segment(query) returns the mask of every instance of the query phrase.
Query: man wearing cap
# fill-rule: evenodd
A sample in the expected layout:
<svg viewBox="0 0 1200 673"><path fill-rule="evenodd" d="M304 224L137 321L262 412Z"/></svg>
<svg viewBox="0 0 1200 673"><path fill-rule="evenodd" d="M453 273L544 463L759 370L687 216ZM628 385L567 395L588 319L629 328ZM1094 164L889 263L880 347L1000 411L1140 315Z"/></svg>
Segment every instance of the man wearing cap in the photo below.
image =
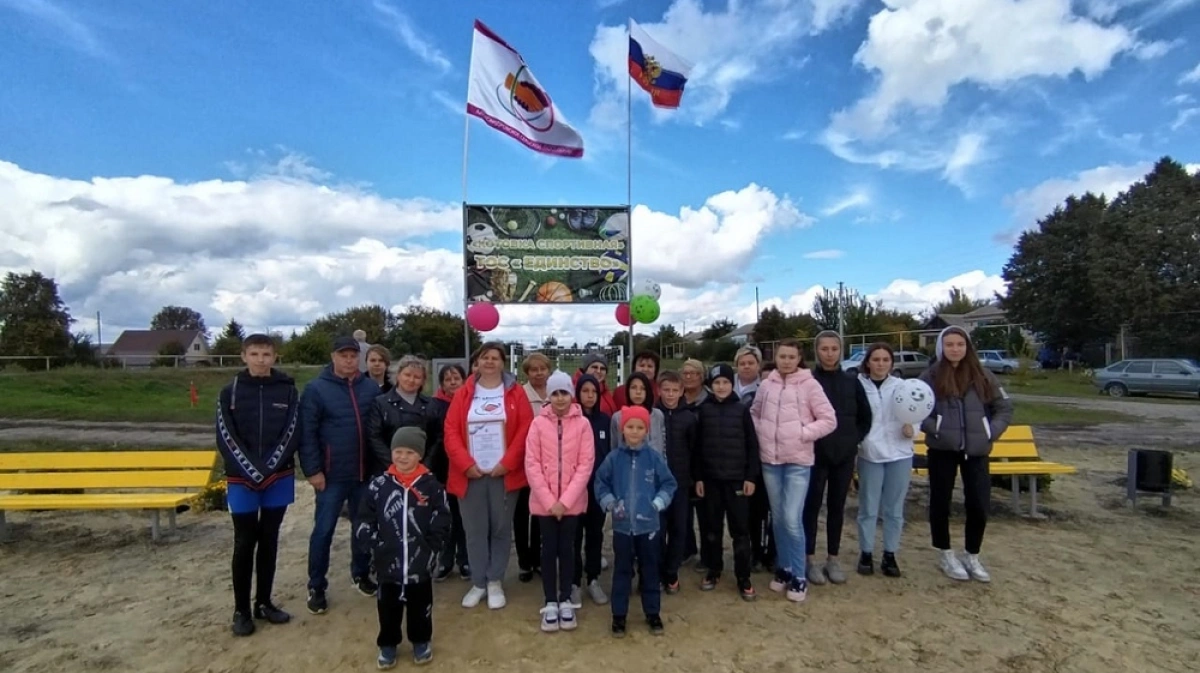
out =
<svg viewBox="0 0 1200 673"><path fill-rule="evenodd" d="M301 436L299 450L301 468L315 492L316 504L308 558L308 610L313 614L323 614L327 609L327 578L332 540L343 505L348 505L351 518L356 518L364 487L371 475L371 456L363 420L381 388L358 370L360 344L354 337L339 337L334 341L331 363L305 387L300 400L300 420ZM364 595L373 596L377 587L370 577L370 550L352 538L351 579L356 589Z"/></svg>

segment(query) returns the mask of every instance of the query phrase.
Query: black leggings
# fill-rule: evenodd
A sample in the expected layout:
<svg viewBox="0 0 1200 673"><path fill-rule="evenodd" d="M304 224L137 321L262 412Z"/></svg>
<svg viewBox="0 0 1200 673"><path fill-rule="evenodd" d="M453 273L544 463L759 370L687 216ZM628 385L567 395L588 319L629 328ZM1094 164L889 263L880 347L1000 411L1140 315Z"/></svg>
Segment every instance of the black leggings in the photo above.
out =
<svg viewBox="0 0 1200 673"><path fill-rule="evenodd" d="M806 543L806 554L811 557L815 554L817 543L817 525L823 497L827 495L826 502L827 555L835 557L839 555L843 527L845 506L855 467L854 457L839 465L816 464L811 468L809 484L802 517Z"/></svg>
<svg viewBox="0 0 1200 673"><path fill-rule="evenodd" d="M234 527L234 548L232 560L232 573L235 601L235 610L249 614L251 606L250 598L252 579L256 566L258 578L255 603L270 603L276 567L279 532L287 507L261 509L256 512L232 515Z"/></svg>
<svg viewBox="0 0 1200 673"><path fill-rule="evenodd" d="M529 487L524 487L518 493L518 497L513 516L514 522L514 531L513 535L518 559L518 564L521 571L532 571L538 569L541 561L541 544L540 523L537 517L531 515L529 505L531 491Z"/></svg>
<svg viewBox="0 0 1200 673"><path fill-rule="evenodd" d="M949 524L952 495L958 472L962 474L966 518L965 527L965 552L978 555L982 544L987 522L991 491L989 456L968 457L963 453L955 451L928 450L929 516L932 544L937 550L951 550L950 528Z"/></svg>

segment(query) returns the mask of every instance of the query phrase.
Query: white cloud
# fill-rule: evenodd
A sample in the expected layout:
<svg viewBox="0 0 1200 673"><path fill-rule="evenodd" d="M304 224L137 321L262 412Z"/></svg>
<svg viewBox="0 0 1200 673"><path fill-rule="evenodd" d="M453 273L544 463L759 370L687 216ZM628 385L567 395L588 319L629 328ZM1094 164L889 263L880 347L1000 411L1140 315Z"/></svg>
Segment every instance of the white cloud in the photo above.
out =
<svg viewBox="0 0 1200 673"><path fill-rule="evenodd" d="M1180 85L1200 82L1200 62L1194 68L1179 77L1179 83Z"/></svg>
<svg viewBox="0 0 1200 673"><path fill-rule="evenodd" d="M839 259L845 256L845 251L837 249L828 249L824 250L811 251L802 255L803 259L816 260L828 260Z"/></svg>
<svg viewBox="0 0 1200 673"><path fill-rule="evenodd" d="M332 174L316 166L309 156L278 144L273 150L246 149L246 160L227 160L224 165L234 177L246 179L264 178L269 177L315 182L328 180Z"/></svg>
<svg viewBox="0 0 1200 673"><path fill-rule="evenodd" d="M186 183L159 176L71 179L32 172L0 161L0 273L36 269L55 278L81 329L95 329L94 314L101 311L109 341L122 328L143 328L159 306L185 304L200 311L214 330L233 316L249 328L291 331L326 313L372 302L396 309L415 303L457 312L462 302L461 253L456 244L431 246L424 240L432 234L457 232L461 226L460 206L423 199L388 199L361 188L318 183L305 176L327 175L301 154L283 149L278 152L248 152L250 160L237 166L249 179ZM769 233L812 223L790 199L755 184L714 195L699 206L668 215L639 205L634 208L638 276L654 278L664 285L664 319L678 322L731 316L741 284ZM502 307L502 326L495 336L520 338L545 330L583 342L613 333L612 307L539 307Z"/></svg>
<svg viewBox="0 0 1200 673"><path fill-rule="evenodd" d="M914 280L900 279L895 280L878 292L866 295L871 301L881 300L886 306L918 313L930 309L934 304L946 300L952 288L959 288L970 298L980 300L992 300L996 293L1006 294L1006 283L1000 275L989 275L981 270L973 270L953 277L947 280L922 283Z"/></svg>
<svg viewBox="0 0 1200 673"><path fill-rule="evenodd" d="M1185 170L1191 175L1195 175L1200 174L1200 163L1190 163L1184 165Z"/></svg>
<svg viewBox="0 0 1200 673"><path fill-rule="evenodd" d="M1112 199L1134 182L1143 178L1153 167L1149 162L1130 165L1106 165L1082 171L1071 177L1049 179L1031 188L1018 191L1006 197L1005 203L1013 212L1018 231L1036 227L1037 221L1049 214L1070 196L1081 196L1085 193L1103 194Z"/></svg>
<svg viewBox="0 0 1200 673"><path fill-rule="evenodd" d="M805 137L805 132L801 130L793 129L785 132L781 137L782 140L789 141L799 141Z"/></svg>
<svg viewBox="0 0 1200 673"><path fill-rule="evenodd" d="M1190 105L1194 103L1195 99L1189 94L1178 94L1167 100L1168 104L1180 106Z"/></svg>
<svg viewBox="0 0 1200 673"><path fill-rule="evenodd" d="M1200 115L1200 107L1193 107L1179 110L1171 125L1172 131L1177 131L1190 123L1190 121Z"/></svg>
<svg viewBox="0 0 1200 673"><path fill-rule="evenodd" d="M728 3L721 9L706 12L700 0L674 0L658 22L638 22L652 37L694 64L681 109L674 111L655 110L656 119L705 124L721 116L737 92L779 76L780 70L795 70L805 62L798 55L800 40L815 28L813 8L809 0L764 0ZM627 27L622 25L597 27L589 49L595 63L596 89L589 124L600 129L612 130L624 124L628 47ZM856 0L815 0L815 4L825 7L822 19L830 22L844 15L843 6L858 4ZM649 105L648 97L635 89L634 94L638 105Z"/></svg>
<svg viewBox="0 0 1200 673"><path fill-rule="evenodd" d="M996 92L1028 78L1065 78L1077 73L1090 80L1106 71L1119 54L1136 50L1148 58L1167 46L1140 42L1133 31L1119 25L1107 26L1072 13L1070 0L884 0L884 7L871 18L867 37L855 54L855 62L876 76L870 90L852 106L834 113L820 141L837 156L847 161L914 170L940 170L946 180L961 186L967 168L982 160L987 135L976 118L959 124L945 124L940 114L955 89L969 84Z"/></svg>
<svg viewBox="0 0 1200 673"><path fill-rule="evenodd" d="M821 215L827 217L832 217L850 209L863 207L869 205L871 201L871 197L867 191L863 189L856 189L828 206L821 210Z"/></svg>
<svg viewBox="0 0 1200 673"><path fill-rule="evenodd" d="M1153 60L1161 57L1186 43L1182 38L1169 41L1159 41L1139 43L1132 51L1133 56L1141 60Z"/></svg>
<svg viewBox="0 0 1200 673"><path fill-rule="evenodd" d="M811 0L813 6L812 33L817 34L838 24L852 17L855 11L863 4L865 0Z"/></svg>
<svg viewBox="0 0 1200 673"><path fill-rule="evenodd" d="M55 36L69 46L91 56L106 60L112 60L112 55L95 33L78 15L65 9L58 4L49 0L0 0L0 7L6 7L43 23L55 30Z"/></svg>
<svg viewBox="0 0 1200 673"><path fill-rule="evenodd" d="M383 0L373 0L372 5L381 24L393 32L399 41L422 61L442 72L447 72L452 69L452 65L448 58L434 45L425 39L422 34L413 24L409 17L397 7Z"/></svg>
<svg viewBox="0 0 1200 673"><path fill-rule="evenodd" d="M787 228L809 226L813 219L802 213L788 197L779 197L767 188L752 184L738 191L728 191L712 196L698 209L683 207L677 215L653 211L644 206L635 206L632 215L634 231L633 262L639 274L686 288L697 288L711 281L733 283L738 281L757 253L763 238L769 233Z"/></svg>

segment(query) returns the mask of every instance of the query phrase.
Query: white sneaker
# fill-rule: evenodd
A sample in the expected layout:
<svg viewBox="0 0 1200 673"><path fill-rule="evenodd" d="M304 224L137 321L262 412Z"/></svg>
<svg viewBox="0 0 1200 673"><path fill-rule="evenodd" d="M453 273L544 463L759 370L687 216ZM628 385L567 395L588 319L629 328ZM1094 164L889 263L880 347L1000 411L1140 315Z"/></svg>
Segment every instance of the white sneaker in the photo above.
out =
<svg viewBox="0 0 1200 673"><path fill-rule="evenodd" d="M990 575L979 559L979 555L974 554L964 553L962 560L963 565L970 578L983 583L989 583L991 579Z"/></svg>
<svg viewBox="0 0 1200 673"><path fill-rule="evenodd" d="M472 586L472 587L463 598L461 604L463 608L467 608L469 609L478 606L481 601L488 593L486 589Z"/></svg>
<svg viewBox="0 0 1200 673"><path fill-rule="evenodd" d="M602 556L601 555L600 564L602 571L609 569L609 563L606 557Z"/></svg>
<svg viewBox="0 0 1200 673"><path fill-rule="evenodd" d="M572 585L570 596L570 602L573 608L578 608L582 607L582 591L580 585Z"/></svg>
<svg viewBox="0 0 1200 673"><path fill-rule="evenodd" d="M592 580L587 587L587 591L589 596L596 605L604 605L608 603L609 599L597 580Z"/></svg>
<svg viewBox="0 0 1200 673"><path fill-rule="evenodd" d="M952 579L960 581L968 581L970 577L963 565L951 550L941 550L939 564L940 568L944 574Z"/></svg>
<svg viewBox="0 0 1200 673"><path fill-rule="evenodd" d="M558 619L561 629L568 631L576 629L578 623L575 614L575 606L566 604L560 603L558 607Z"/></svg>
<svg viewBox="0 0 1200 673"><path fill-rule="evenodd" d="M493 610L505 608L506 604L506 597L501 582L489 582L486 591L488 607Z"/></svg>
<svg viewBox="0 0 1200 673"><path fill-rule="evenodd" d="M559 603L549 602L539 611L542 616L540 630L547 633L555 632L560 629L560 614Z"/></svg>

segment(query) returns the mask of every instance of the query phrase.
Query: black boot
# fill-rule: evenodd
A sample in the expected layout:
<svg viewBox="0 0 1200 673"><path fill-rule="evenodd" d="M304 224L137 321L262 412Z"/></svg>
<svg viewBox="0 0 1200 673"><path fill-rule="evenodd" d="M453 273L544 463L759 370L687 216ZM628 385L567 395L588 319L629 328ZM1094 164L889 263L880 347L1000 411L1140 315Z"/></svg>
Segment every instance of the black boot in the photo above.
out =
<svg viewBox="0 0 1200 673"><path fill-rule="evenodd" d="M895 555L890 552L884 552L881 567L882 572L885 576L894 578L901 577L901 571L896 561Z"/></svg>
<svg viewBox="0 0 1200 673"><path fill-rule="evenodd" d="M231 629L235 636L247 636L251 635L255 632L256 628L254 621L249 613L242 611L236 611L233 617Z"/></svg>
<svg viewBox="0 0 1200 673"><path fill-rule="evenodd" d="M857 572L861 575L874 575L874 569L873 554L866 552L861 552L857 567Z"/></svg>

